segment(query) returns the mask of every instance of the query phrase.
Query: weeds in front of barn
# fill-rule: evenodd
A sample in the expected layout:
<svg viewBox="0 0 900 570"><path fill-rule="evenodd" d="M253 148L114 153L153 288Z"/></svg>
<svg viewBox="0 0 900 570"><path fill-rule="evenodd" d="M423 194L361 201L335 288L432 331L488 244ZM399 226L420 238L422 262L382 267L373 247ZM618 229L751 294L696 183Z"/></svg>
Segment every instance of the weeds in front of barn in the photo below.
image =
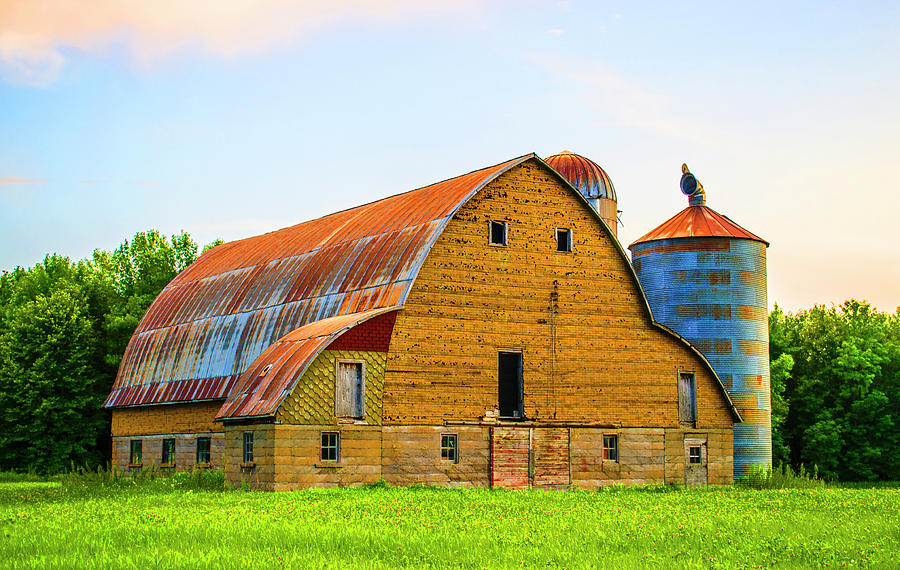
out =
<svg viewBox="0 0 900 570"><path fill-rule="evenodd" d="M133 483L103 482L82 475L45 482L17 481L0 484L0 559L6 567L36 568L103 567L283 567L467 567L633 568L644 567L715 568L790 566L827 568L850 566L880 568L900 566L900 488L860 488L752 489L739 486L691 490L657 487L565 492L393 487L383 484L368 488L307 490L285 493L212 491L148 477Z"/></svg>

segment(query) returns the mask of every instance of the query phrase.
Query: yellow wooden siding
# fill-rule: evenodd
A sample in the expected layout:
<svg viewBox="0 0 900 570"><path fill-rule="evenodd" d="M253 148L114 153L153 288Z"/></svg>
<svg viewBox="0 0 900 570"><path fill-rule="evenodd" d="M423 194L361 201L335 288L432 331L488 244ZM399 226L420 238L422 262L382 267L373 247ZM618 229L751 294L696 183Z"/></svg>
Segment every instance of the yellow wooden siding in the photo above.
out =
<svg viewBox="0 0 900 570"><path fill-rule="evenodd" d="M677 427L677 374L680 369L697 373L698 426L730 426L732 421L723 395L699 357L678 339L652 325L635 279L606 231L583 203L536 161L529 161L507 172L478 193L456 214L427 257L395 326L385 373L384 423L389 424L432 424L447 420L477 420L497 409L497 352L505 348L524 352L525 416L538 420L611 422L625 426ZM488 246L488 221L507 221L508 246ZM555 228L572 228L573 252L556 252Z"/></svg>

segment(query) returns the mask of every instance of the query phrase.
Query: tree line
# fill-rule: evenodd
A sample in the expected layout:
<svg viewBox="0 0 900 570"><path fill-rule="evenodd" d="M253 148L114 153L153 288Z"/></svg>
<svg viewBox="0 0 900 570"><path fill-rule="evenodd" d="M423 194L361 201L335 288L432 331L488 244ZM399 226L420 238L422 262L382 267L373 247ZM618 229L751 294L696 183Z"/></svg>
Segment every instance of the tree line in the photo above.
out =
<svg viewBox="0 0 900 570"><path fill-rule="evenodd" d="M53 253L30 269L17 268L0 274L0 470L31 470L41 473L54 473L75 466L98 466L108 461L110 453L110 413L101 406L110 390L127 344L143 314L166 284L198 257L198 246L185 231L167 238L153 230L138 233L111 252L96 250L91 259L74 262ZM222 243L219 239L206 248Z"/></svg>
<svg viewBox="0 0 900 570"><path fill-rule="evenodd" d="M0 274L0 470L32 470L43 473L59 472L75 465L93 467L110 460L110 413L101 407L111 388L126 346L142 316L165 285L198 257L198 246L186 232L166 237L152 230L139 233L111 252L96 250L91 259L74 262L57 255L48 255L31 269L20 268ZM900 309L894 314L881 313L865 302L851 300L831 309L820 305L791 314L777 307L769 314L773 443L773 462L817 467L822 475L841 480L883 480L900 478ZM219 239L205 247L203 251L221 243Z"/></svg>
<svg viewBox="0 0 900 570"><path fill-rule="evenodd" d="M783 312L777 305L769 317L773 442L773 461L794 465L817 466L820 474L830 478L853 481L896 480L900 477L900 308L893 314L880 312L866 302L849 300L831 309L821 305L792 314Z"/></svg>

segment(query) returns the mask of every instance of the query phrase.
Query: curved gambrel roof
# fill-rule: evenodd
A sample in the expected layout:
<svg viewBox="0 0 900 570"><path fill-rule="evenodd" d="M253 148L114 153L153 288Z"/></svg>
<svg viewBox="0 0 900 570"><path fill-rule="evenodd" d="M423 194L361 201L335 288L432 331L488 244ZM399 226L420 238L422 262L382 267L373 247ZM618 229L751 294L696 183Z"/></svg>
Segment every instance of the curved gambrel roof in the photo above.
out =
<svg viewBox="0 0 900 570"><path fill-rule="evenodd" d="M537 160L581 201L610 237L614 234L578 190L534 153L442 182L263 235L221 245L206 253L181 273L160 293L138 326L128 345L106 408L229 398L216 417L226 419L272 416L313 358L344 331L384 312L401 308L431 247L457 211L482 188L503 173L529 160ZM653 319L650 306L621 244L612 236L611 241L630 272L651 323L680 340L702 360L717 382L735 420L742 421L723 384L704 356L684 338ZM267 374L260 373L269 364L274 364Z"/></svg>
<svg viewBox="0 0 900 570"><path fill-rule="evenodd" d="M513 167L537 156L530 154L445 181L263 235L224 244L205 253L164 288L143 317L127 347L106 407L158 404L226 398L240 375L273 343L291 331L331 317L402 305L427 253L457 209L486 184Z"/></svg>

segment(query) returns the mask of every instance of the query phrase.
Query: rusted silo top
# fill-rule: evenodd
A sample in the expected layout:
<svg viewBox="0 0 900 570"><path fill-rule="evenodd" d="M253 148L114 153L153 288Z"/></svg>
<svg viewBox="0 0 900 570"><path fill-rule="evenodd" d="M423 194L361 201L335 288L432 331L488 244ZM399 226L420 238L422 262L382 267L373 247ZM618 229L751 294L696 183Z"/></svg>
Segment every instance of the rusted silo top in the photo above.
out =
<svg viewBox="0 0 900 570"><path fill-rule="evenodd" d="M706 194L702 185L689 170L686 164L682 164L681 192L688 196L689 206L632 243L629 249L638 244L651 241L678 238L708 237L736 238L754 240L769 245L767 241L745 229L727 217L706 206Z"/></svg>
<svg viewBox="0 0 900 570"><path fill-rule="evenodd" d="M586 198L605 198L615 201L617 200L613 183L607 174L598 164L587 158L569 151L563 151L545 159L545 162L560 174Z"/></svg>

